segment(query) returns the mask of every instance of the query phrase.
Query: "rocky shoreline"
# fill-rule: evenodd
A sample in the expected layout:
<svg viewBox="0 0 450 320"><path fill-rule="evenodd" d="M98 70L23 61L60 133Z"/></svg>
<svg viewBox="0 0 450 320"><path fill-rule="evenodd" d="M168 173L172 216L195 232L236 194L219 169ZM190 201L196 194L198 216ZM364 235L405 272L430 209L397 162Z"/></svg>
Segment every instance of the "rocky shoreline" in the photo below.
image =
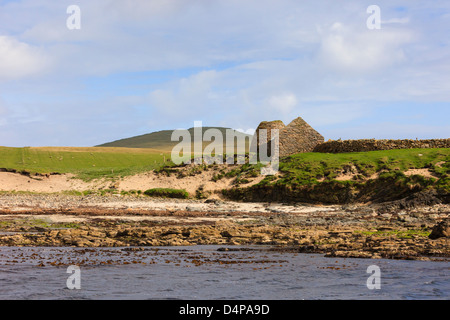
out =
<svg viewBox="0 0 450 320"><path fill-rule="evenodd" d="M224 201L216 199L196 200L161 199L135 196L74 196L58 194L32 194L6 193L0 195L0 246L52 246L99 247L217 245L272 245L279 250L323 254L328 257L377 258L449 261L450 255L449 241L450 233L449 220L450 204L434 204L425 206L365 205L317 205L293 203L248 203Z"/></svg>

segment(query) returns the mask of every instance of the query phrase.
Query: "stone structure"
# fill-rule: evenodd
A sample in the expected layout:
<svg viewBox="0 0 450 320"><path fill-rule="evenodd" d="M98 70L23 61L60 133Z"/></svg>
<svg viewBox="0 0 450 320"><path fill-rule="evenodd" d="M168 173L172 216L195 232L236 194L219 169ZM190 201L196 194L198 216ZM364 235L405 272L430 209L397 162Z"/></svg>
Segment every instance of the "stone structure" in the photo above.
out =
<svg viewBox="0 0 450 320"><path fill-rule="evenodd" d="M402 149L425 148L450 148L450 139L439 139L417 140L406 139L400 140L390 140L386 139L382 140L370 139L362 139L360 140L331 140L316 146L313 151L315 152L328 153L336 153L359 152L382 150Z"/></svg>
<svg viewBox="0 0 450 320"><path fill-rule="evenodd" d="M315 147L319 144L324 142L324 137L315 130L307 123L300 117L295 119L288 125L280 131L280 156L286 156L291 154L307 152L312 152Z"/></svg>
<svg viewBox="0 0 450 320"><path fill-rule="evenodd" d="M311 152L330 153L364 152L368 151L401 149L426 148L450 148L450 138L444 139L427 139L423 140L401 139L396 140L392 139L384 139L380 140L374 139L346 140L330 140L324 143L324 137L321 135L299 116L286 126L281 120L269 121L264 121L259 124L253 137L251 144L251 150L255 150L259 153L262 147L267 144L268 155L271 155L270 145L272 130L279 129L279 156L282 157L297 153ZM259 133L261 129L267 129L267 137L260 140Z"/></svg>
<svg viewBox="0 0 450 320"><path fill-rule="evenodd" d="M264 121L259 124L252 141L252 147L256 143L258 154L260 149L264 144L268 144L268 149L270 153L270 144L272 132L273 129L279 129L279 156L282 157L297 153L308 152L312 152L317 145L324 142L324 137L315 130L300 117L298 117L286 126L285 126L283 122L279 120L273 121ZM261 129L267 129L267 135L266 139L260 139L259 135Z"/></svg>
<svg viewBox="0 0 450 320"><path fill-rule="evenodd" d="M264 121L259 124L252 139L251 146L250 150L255 150L254 148L256 147L256 151L259 155L260 149L267 150L267 155L271 155L271 151L270 149L271 145L270 142L272 138L272 129L276 129L280 130L286 127L281 120L276 120L274 121ZM267 129L265 138L261 133L260 129ZM266 149L263 148L267 145Z"/></svg>

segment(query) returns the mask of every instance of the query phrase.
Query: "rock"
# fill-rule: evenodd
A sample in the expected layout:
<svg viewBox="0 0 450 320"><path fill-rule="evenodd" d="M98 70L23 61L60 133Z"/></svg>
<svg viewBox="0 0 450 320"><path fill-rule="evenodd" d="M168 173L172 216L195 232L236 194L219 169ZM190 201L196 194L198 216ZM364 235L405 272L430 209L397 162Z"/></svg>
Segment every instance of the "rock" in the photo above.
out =
<svg viewBox="0 0 450 320"><path fill-rule="evenodd" d="M385 214L380 214L381 217L386 219L390 219L392 216L392 214L388 213L383 213Z"/></svg>
<svg viewBox="0 0 450 320"><path fill-rule="evenodd" d="M282 210L278 208L273 208L269 207L264 210L271 212L272 213L283 213L283 210Z"/></svg>
<svg viewBox="0 0 450 320"><path fill-rule="evenodd" d="M161 237L166 237L172 235L178 235L182 233L180 229L178 228L171 228L167 230L162 233L161 232Z"/></svg>
<svg viewBox="0 0 450 320"><path fill-rule="evenodd" d="M218 204L220 203L220 200L216 199L207 199L203 202L205 203L209 203Z"/></svg>
<svg viewBox="0 0 450 320"><path fill-rule="evenodd" d="M74 245L78 247L89 247L98 245L98 243L96 244L92 242L87 239L77 239L72 241L72 245Z"/></svg>
<svg viewBox="0 0 450 320"><path fill-rule="evenodd" d="M123 237L128 236L130 235L130 231L126 229L122 230L117 231L116 235L114 236L117 237Z"/></svg>
<svg viewBox="0 0 450 320"><path fill-rule="evenodd" d="M406 216L400 217L397 219L401 222L407 223L411 223L417 221L417 219L415 218L413 218L409 216L405 215Z"/></svg>
<svg viewBox="0 0 450 320"><path fill-rule="evenodd" d="M99 238L101 238L105 237L105 233L100 231L94 230L92 230L88 232L88 236Z"/></svg>
<svg viewBox="0 0 450 320"><path fill-rule="evenodd" d="M434 226L430 235L429 236L430 239L436 239L444 237L449 238L450 236L450 223L447 221L441 221Z"/></svg>
<svg viewBox="0 0 450 320"><path fill-rule="evenodd" d="M299 246L298 251L298 252L303 253L315 253L315 252L317 249L317 247L313 245L302 245L304 246Z"/></svg>
<svg viewBox="0 0 450 320"><path fill-rule="evenodd" d="M219 234L223 237L225 237L230 238L234 236L227 230L223 231Z"/></svg>

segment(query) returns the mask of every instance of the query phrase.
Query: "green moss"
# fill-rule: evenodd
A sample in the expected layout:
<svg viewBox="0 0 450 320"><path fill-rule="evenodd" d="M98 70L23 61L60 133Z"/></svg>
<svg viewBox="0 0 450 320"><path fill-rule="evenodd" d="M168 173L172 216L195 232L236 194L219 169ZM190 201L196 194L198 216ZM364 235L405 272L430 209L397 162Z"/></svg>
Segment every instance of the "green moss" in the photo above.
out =
<svg viewBox="0 0 450 320"><path fill-rule="evenodd" d="M10 221L0 221L0 229L3 229L8 227L14 224L14 221L8 220Z"/></svg>
<svg viewBox="0 0 450 320"><path fill-rule="evenodd" d="M420 229L398 230L388 230L366 231L355 231L355 233L361 234L367 236L380 236L384 237L393 236L403 239L409 239L414 237L415 236L424 237L428 237L430 234L432 232L427 229L424 228Z"/></svg>
<svg viewBox="0 0 450 320"><path fill-rule="evenodd" d="M27 225L32 227L34 226L44 228L48 228L50 229L55 228L59 229L60 228L73 228L75 229L80 227L81 226L77 223L69 222L71 223L52 223L45 219L43 219L35 218L37 219L25 220L22 222Z"/></svg>

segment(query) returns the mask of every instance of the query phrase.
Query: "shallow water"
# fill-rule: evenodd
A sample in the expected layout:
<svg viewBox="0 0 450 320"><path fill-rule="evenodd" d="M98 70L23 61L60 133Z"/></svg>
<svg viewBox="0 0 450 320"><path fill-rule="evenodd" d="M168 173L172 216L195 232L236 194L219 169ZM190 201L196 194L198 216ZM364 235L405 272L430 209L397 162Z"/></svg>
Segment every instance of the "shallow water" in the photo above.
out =
<svg viewBox="0 0 450 320"><path fill-rule="evenodd" d="M193 246L189 247L125 248L54 248L0 247L0 299L172 299L259 299L283 300L318 299L450 299L450 261L411 261L376 259L326 258L321 255L274 251L267 247L228 247L229 251L218 250L219 246ZM380 289L369 290L367 280L372 274L366 271L371 264L380 268ZM67 279L75 275L68 272L68 265L80 265L79 282L81 289L68 289Z"/></svg>

